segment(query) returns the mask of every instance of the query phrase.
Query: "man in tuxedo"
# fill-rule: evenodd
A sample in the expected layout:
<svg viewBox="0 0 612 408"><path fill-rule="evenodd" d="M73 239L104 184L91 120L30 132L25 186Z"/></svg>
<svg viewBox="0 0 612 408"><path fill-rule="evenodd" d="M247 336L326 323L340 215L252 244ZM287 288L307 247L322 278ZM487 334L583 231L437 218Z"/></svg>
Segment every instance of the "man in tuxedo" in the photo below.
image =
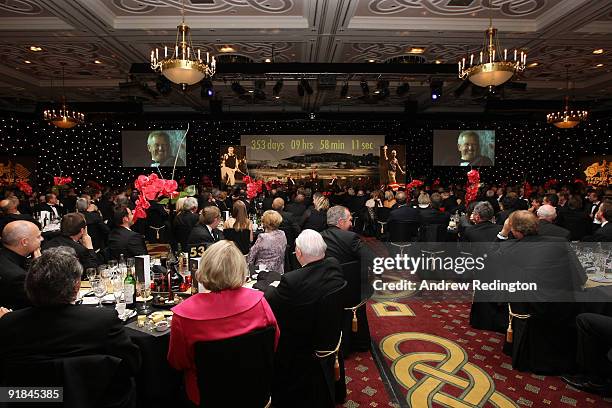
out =
<svg viewBox="0 0 612 408"><path fill-rule="evenodd" d="M139 233L135 232L130 229L133 223L133 211L128 207L122 206L115 208L113 217L114 227L109 234L109 244L110 254L114 259L118 259L122 253L126 259L140 255L146 255L148 252L144 239Z"/></svg>
<svg viewBox="0 0 612 408"><path fill-rule="evenodd" d="M347 290L349 299L347 307L355 306L365 299L371 296L373 289L369 283L368 266L372 265L374 256L367 246L363 244L359 236L350 230L352 226L352 216L348 209L342 206L333 206L327 212L327 222L328 228L320 233L327 245L326 258L334 257L341 265L357 260L358 266L342 272L349 283ZM345 351L369 351L371 340L365 306L357 309L358 331L346 333ZM351 279L347 274L359 274L359 279ZM360 284L354 284L350 282L357 282Z"/></svg>
<svg viewBox="0 0 612 408"><path fill-rule="evenodd" d="M211 244L219 241L223 239L223 235L217 228L221 220L221 216L219 208L215 206L206 206L202 211L199 217L198 223L193 227L188 238L188 244Z"/></svg>
<svg viewBox="0 0 612 408"><path fill-rule="evenodd" d="M16 197L11 197L0 201L0 236L4 228L8 223L19 220L23 220L31 222L35 224L40 228L40 224L29 214L22 214L18 211L19 201Z"/></svg>
<svg viewBox="0 0 612 408"><path fill-rule="evenodd" d="M498 236L501 238L508 237L511 231L514 238L501 242L492 258L497 263L493 273L503 282L535 283L538 289L524 292L502 292L501 296L508 300L512 313L530 317L526 318L515 317L512 321L513 336L514 341L504 350L512 355L512 364L515 369L540 374L561 374L570 372L574 369L575 335L571 329L577 313L575 302L575 292L580 291L586 280L586 274L566 240L558 237L538 235L538 218L531 211L519 210L512 213Z"/></svg>
<svg viewBox="0 0 612 408"><path fill-rule="evenodd" d="M448 226L450 219L450 214L445 211L440 211L442 200L440 193L434 193L428 198L429 203L424 207L420 207L421 203L421 196L427 197L426 193L420 196L419 197L419 206L421 225L429 225L434 224Z"/></svg>
<svg viewBox="0 0 612 408"><path fill-rule="evenodd" d="M600 223L600 227L591 235L584 237L581 241L590 242L612 242L612 224L609 223L609 220L612 219L612 202L607 201L602 203L599 207L595 217Z"/></svg>
<svg viewBox="0 0 612 408"><path fill-rule="evenodd" d="M593 190L588 193L587 198L588 204L585 209L586 209L587 213L592 221L593 225L592 226L592 230L593 232L598 229L601 223L597 218L596 215L601 204L602 194L600 190Z"/></svg>
<svg viewBox="0 0 612 408"><path fill-rule="evenodd" d="M174 241L181 244L183 250L186 250L187 242L193 228L197 223L199 218L198 209L198 200L193 197L187 197L183 203L182 211L173 219L173 233Z"/></svg>
<svg viewBox="0 0 612 408"><path fill-rule="evenodd" d="M347 208L342 206L333 206L327 212L327 222L328 228L320 233L327 246L326 257L333 257L337 259L340 264L357 261L364 266L371 265L372 261L374 257L370 250L363 244L359 236L350 230L352 226L352 218L351 214Z"/></svg>
<svg viewBox="0 0 612 408"><path fill-rule="evenodd" d="M111 378L110 385L104 392L103 400L95 403L100 406L111 406L111 400L116 401L130 395L133 390L133 383L130 377L134 377L140 368L141 358L138 347L131 342L114 308L98 308L74 304L80 288L82 268L72 249L64 247L58 247L47 250L39 257L33 261L25 281L25 291L33 306L5 314L0 320L0 367L12 367L11 374L19 378L26 376L40 378L41 374L30 371L23 372L37 363L42 364L51 359L57 360L82 356L108 355L121 359L121 369L98 368L107 371L99 372L84 383L92 387L99 386L103 383L92 384L95 378ZM64 390L71 395L77 394L80 390L68 388ZM73 373L79 376L86 377L92 373ZM119 404L114 406L128 406Z"/></svg>
<svg viewBox="0 0 612 408"><path fill-rule="evenodd" d="M462 238L464 241L471 242L491 242L495 241L497 234L501 231L502 226L494 224L491 221L494 215L494 210L492 205L487 200L476 204L472 212L471 217L472 225L466 228Z"/></svg>
<svg viewBox="0 0 612 408"><path fill-rule="evenodd" d="M286 211L292 214L296 220L301 218L305 211L306 211L306 207L304 203L305 199L304 194L298 192L295 196L294 200L289 203L286 207Z"/></svg>
<svg viewBox="0 0 612 408"><path fill-rule="evenodd" d="M62 219L60 229L61 235L57 236L43 244L43 250L54 247L63 246L72 248L75 252L78 259L84 269L91 268L96 268L98 265L97 255L93 247L92 240L87 231L87 226L85 218L82 213L68 213Z"/></svg>
<svg viewBox="0 0 612 408"><path fill-rule="evenodd" d="M98 251L107 245L110 229L104 222L100 213L97 209L95 205L93 205L88 197L82 197L77 199L76 206L77 212L84 215L87 225L87 230L88 234L91 238L94 250Z"/></svg>
<svg viewBox="0 0 612 408"><path fill-rule="evenodd" d="M272 395L276 407L287 408L334 407L334 401L321 378L320 368L314 358L313 342L316 335L313 331L317 319L314 306L323 296L340 288L345 283L338 261L334 258L325 258L327 246L319 233L313 230L308 229L301 232L296 241L296 256L301 267L283 275L278 287L270 287L266 290L265 297L276 317L281 333L275 357L275 365ZM336 327L329 330L340 330Z"/></svg>
<svg viewBox="0 0 612 408"><path fill-rule="evenodd" d="M497 234L501 231L502 227L491 222L494 214L493 206L487 201L476 203L471 215L471 221L475 224L466 228L462 236L463 241L468 243L460 245L464 251L471 253L475 256L482 256L489 251L492 242L496 240ZM505 331L508 323L507 304L502 302L486 302L483 295L480 291L474 291L474 297L470 312L470 325L474 328L493 331L501 333ZM482 281L492 281L494 277L487 275L486 267L484 270L475 272L475 279Z"/></svg>
<svg viewBox="0 0 612 408"><path fill-rule="evenodd" d="M546 236L557 236L569 241L571 235L570 231L564 228L554 224L557 214L555 207L549 204L542 204L538 209L536 213L539 220L538 234Z"/></svg>
<svg viewBox="0 0 612 408"><path fill-rule="evenodd" d="M290 248L292 252L295 245L295 240L299 234L301 229L295 220L294 216L290 213L284 210L284 199L278 197L273 200L272 205L272 209L278 212L282 216L283 220L278 229L284 232L287 240L287 244L289 248Z"/></svg>
<svg viewBox="0 0 612 408"><path fill-rule="evenodd" d="M147 149L151 156L151 162L149 167L173 167L177 156L172 154L172 149L170 141L170 137L165 131L153 131L148 135L147 142ZM178 166L185 166L185 162L179 157L176 164Z"/></svg>
<svg viewBox="0 0 612 408"><path fill-rule="evenodd" d="M40 229L34 224L30 222L22 220L18 220L7 224L2 233L2 246L0 249L0 305L13 309L19 309L28 306L29 302L24 291L24 283L26 275L26 261L27 257L31 256L35 257L40 256L40 245L43 240Z"/></svg>
<svg viewBox="0 0 612 408"><path fill-rule="evenodd" d="M400 191L395 195L397 207L391 211L387 220L387 224L394 222L420 222L419 210L408 206L406 202L407 197L405 192Z"/></svg>
<svg viewBox="0 0 612 408"><path fill-rule="evenodd" d="M55 193L48 193L45 197L46 202L40 206L41 211L47 211L55 218L60 218L63 213L63 209Z"/></svg>

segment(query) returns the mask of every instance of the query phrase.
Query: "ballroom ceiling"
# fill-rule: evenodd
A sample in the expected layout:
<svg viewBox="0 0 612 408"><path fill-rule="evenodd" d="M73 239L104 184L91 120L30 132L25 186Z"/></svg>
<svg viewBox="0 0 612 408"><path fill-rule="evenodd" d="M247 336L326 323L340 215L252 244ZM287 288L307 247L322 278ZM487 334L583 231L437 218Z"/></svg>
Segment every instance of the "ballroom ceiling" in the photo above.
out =
<svg viewBox="0 0 612 408"><path fill-rule="evenodd" d="M603 0L185 0L185 20L191 28L194 45L230 60L232 56L263 64L268 57L275 63L371 63L371 73L337 74L335 88L319 89L316 75L293 72L282 75L240 74L216 75L213 80L215 98L202 98L199 84L183 91L177 86L163 96L156 87L157 75L137 73L133 67L148 61L151 49L174 44L181 11L181 0L0 0L0 109L31 112L50 102L59 100L62 94L62 66L65 72L64 88L68 103L139 102L145 112L168 111L208 112L212 107L227 112L404 112L482 112L491 101L510 110L542 108L562 102L568 76L572 95L593 109L612 109L612 1ZM498 29L502 48L526 50L529 67L510 85L492 96L463 85L455 74L423 73L404 75L376 74L376 65L402 58L416 64L455 64L458 59L481 48L489 17ZM442 96L436 103L430 100L430 85L440 81L444 84ZM265 79L265 100L253 98L254 80ZM301 78L309 79L313 92L300 97L296 88ZM378 80L389 80L389 97L375 95ZM248 91L241 96L231 90L233 81L238 81ZM410 84L409 91L401 95L395 90L403 83ZM283 88L275 96L272 89L279 79L283 79ZM361 83L367 80L371 96L364 98ZM542 102L530 107L524 100L537 100ZM344 84L348 84L346 95L341 91Z"/></svg>

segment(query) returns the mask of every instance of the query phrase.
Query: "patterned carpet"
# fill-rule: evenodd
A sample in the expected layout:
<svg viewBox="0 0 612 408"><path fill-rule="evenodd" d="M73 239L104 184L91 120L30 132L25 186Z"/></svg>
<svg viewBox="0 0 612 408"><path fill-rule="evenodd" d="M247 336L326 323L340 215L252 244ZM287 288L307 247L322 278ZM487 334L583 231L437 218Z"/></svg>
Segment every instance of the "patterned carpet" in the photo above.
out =
<svg viewBox="0 0 612 408"><path fill-rule="evenodd" d="M369 303L368 314L375 355L379 355L382 367L383 378L388 377L400 407L420 408L429 407L455 407L459 408L478 407L588 407L599 408L612 407L612 401L579 391L567 385L557 377L548 377L519 372L512 369L510 357L503 354L502 349L504 338L501 334L472 329L468 324L470 303L403 301L395 302L382 298Z"/></svg>

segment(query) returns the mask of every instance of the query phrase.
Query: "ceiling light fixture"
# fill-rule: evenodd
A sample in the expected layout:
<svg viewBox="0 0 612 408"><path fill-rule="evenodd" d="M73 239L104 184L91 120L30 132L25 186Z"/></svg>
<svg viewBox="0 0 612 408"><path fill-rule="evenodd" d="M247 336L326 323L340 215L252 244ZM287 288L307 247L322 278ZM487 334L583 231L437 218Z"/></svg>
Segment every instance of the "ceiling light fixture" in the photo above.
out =
<svg viewBox="0 0 612 408"><path fill-rule="evenodd" d="M586 120L588 116L588 111L584 110L570 110L569 105L569 77L568 68L566 68L567 93L564 99L564 107L562 111L554 112L547 115L547 123L552 124L558 128L565 129L574 128L581 122Z"/></svg>
<svg viewBox="0 0 612 408"><path fill-rule="evenodd" d="M42 50L42 48L38 46L33 46L35 45L29 47L30 51L37 52L43 51Z"/></svg>
<svg viewBox="0 0 612 408"><path fill-rule="evenodd" d="M465 57L458 62L459 68L459 78L463 80L468 79L477 86L484 87L489 87L498 86L510 80L515 73L522 72L525 68L527 55L521 50L520 55L516 49L508 55L508 50L500 47L497 35L497 29L493 27L491 19L490 24L488 28L485 32L483 47L479 55L471 54L468 61Z"/></svg>
<svg viewBox="0 0 612 408"><path fill-rule="evenodd" d="M102 61L98 60L94 60L94 63L97 64L102 64Z"/></svg>
<svg viewBox="0 0 612 408"><path fill-rule="evenodd" d="M43 112L43 118L47 121L59 128L67 129L72 128L84 122L85 118L84 114L80 112L72 110L69 110L66 104L64 81L64 66L62 66L62 106L58 109L48 109Z"/></svg>
<svg viewBox="0 0 612 408"><path fill-rule="evenodd" d="M602 63L600 63L595 66L595 67L599 68L604 66L604 64Z"/></svg>
<svg viewBox="0 0 612 408"><path fill-rule="evenodd" d="M194 49L191 42L190 29L185 23L184 12L184 0L183 0L181 13L182 17L182 22L177 27L177 36L174 48L169 56L167 46L164 47L164 57L160 59L160 53L158 48L151 51L151 68L155 71L159 70L166 78L175 83L182 85L184 91L187 85L192 85L199 82L206 77L211 77L215 74L216 68L216 61L214 56L210 56L207 51L205 57L200 49Z"/></svg>
<svg viewBox="0 0 612 408"><path fill-rule="evenodd" d="M228 53L235 52L235 49L230 45L223 45L223 46L219 48L219 51L223 53Z"/></svg>
<svg viewBox="0 0 612 408"><path fill-rule="evenodd" d="M425 48L421 47L411 47L408 52L411 54L422 54L425 52Z"/></svg>
<svg viewBox="0 0 612 408"><path fill-rule="evenodd" d="M604 52L604 50L600 48L600 49L593 50L593 52L591 53L598 55L603 54Z"/></svg>

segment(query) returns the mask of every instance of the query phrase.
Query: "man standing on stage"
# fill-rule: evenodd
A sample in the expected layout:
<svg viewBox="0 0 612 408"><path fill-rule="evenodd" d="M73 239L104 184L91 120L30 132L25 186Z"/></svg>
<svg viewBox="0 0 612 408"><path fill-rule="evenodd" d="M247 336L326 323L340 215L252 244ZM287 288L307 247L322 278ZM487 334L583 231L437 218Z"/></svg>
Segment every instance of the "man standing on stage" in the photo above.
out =
<svg viewBox="0 0 612 408"><path fill-rule="evenodd" d="M397 182L396 178L396 174L398 170L399 170L403 176L405 172L401 167L397 158L397 151L392 149L391 154L391 158L388 158L387 153L387 146L383 147L384 158L387 163L388 184L396 184Z"/></svg>
<svg viewBox="0 0 612 408"><path fill-rule="evenodd" d="M227 148L227 153L223 154L221 162L221 179L226 185L233 186L235 185L235 175L236 171L239 171L238 165L238 161L237 157L234 153L234 147L231 146Z"/></svg>

